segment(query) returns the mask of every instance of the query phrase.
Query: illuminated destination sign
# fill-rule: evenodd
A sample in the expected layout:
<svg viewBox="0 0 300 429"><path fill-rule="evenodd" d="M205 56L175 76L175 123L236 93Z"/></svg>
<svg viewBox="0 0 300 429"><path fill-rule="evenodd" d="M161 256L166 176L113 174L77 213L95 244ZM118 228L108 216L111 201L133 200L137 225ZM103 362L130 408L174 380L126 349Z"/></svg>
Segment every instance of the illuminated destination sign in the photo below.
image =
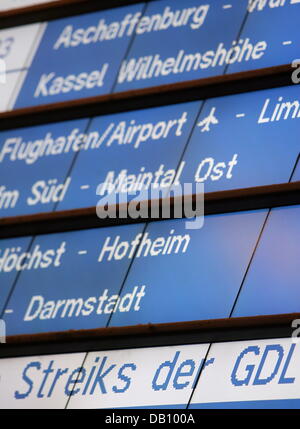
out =
<svg viewBox="0 0 300 429"><path fill-rule="evenodd" d="M57 210L94 206L106 195L118 194L116 201L122 200L121 194L132 193L132 196L128 195L128 200L141 197L145 193L145 199L151 199L151 189L165 194L172 183L179 183L183 165L179 162L200 108L201 102L188 103L99 117L93 120L87 132L89 144L85 145L78 155L75 165L71 173L71 180L69 188L63 199L58 206Z"/></svg>
<svg viewBox="0 0 300 429"><path fill-rule="evenodd" d="M0 240L0 282L1 286L0 291L0 316L3 310L7 299L16 279L17 275L17 271L12 268L15 264L14 256L13 258L12 253L10 257L9 257L7 249L12 249L16 252L26 252L29 246L31 241L31 237L24 238L16 238L10 239Z"/></svg>
<svg viewBox="0 0 300 429"><path fill-rule="evenodd" d="M293 343L292 338L280 339L245 341L213 344L205 361L209 364L201 374L199 381L193 395L190 408L299 408L300 404L300 396L299 392L300 384L299 369L300 343Z"/></svg>
<svg viewBox="0 0 300 429"><path fill-rule="evenodd" d="M111 315L115 312L136 312L140 311L145 293L143 285L134 285L129 293L120 298L118 294L133 256L142 234L143 224L137 224L122 227L118 226L114 227L38 236L34 240L29 250L24 252L24 248L9 247L2 248L2 261L0 275L19 273L20 275L13 293L7 305L4 318L7 325L7 335L34 333L105 327ZM112 243L111 254L108 249L110 241Z"/></svg>
<svg viewBox="0 0 300 429"><path fill-rule="evenodd" d="M233 55L235 56L235 61L246 62L251 59L255 63L257 58L261 57L264 46L260 43L253 43L252 39L237 42L236 38L239 32L247 7L247 0L232 0L228 6L223 0L210 0L204 1L194 0L176 1L163 0L148 3L147 7L135 30L135 39L127 57L122 62L118 76L115 92L201 78L210 76L223 74ZM238 55L234 54L238 51Z"/></svg>
<svg viewBox="0 0 300 429"><path fill-rule="evenodd" d="M73 354L66 354L43 356L36 356L16 358L6 358L0 360L0 408L3 409L64 409L70 396L66 394L73 388L79 370L74 371L82 366L86 353L75 353Z"/></svg>
<svg viewBox="0 0 300 429"><path fill-rule="evenodd" d="M162 221L149 224L142 238L133 263L125 283L121 296L126 296L136 285L142 285L145 295L139 312L114 313L110 325L115 326L186 321L229 317L234 302L266 216L266 210L260 211L208 216L204 219L204 228L192 230L185 229L185 220ZM112 241L106 243L104 258L110 257Z"/></svg>
<svg viewBox="0 0 300 429"><path fill-rule="evenodd" d="M52 211L60 200L64 198L71 180L68 174L73 159L82 144L82 139L86 137L85 131L88 120L73 121L14 130L0 133L0 217L4 217L27 214Z"/></svg>
<svg viewBox="0 0 300 429"><path fill-rule="evenodd" d="M300 271L299 266L300 240L300 206L292 206L288 207L278 208L272 210L247 275L233 314L234 317L272 314L295 313L299 312L299 301L300 297L299 282Z"/></svg>
<svg viewBox="0 0 300 429"><path fill-rule="evenodd" d="M145 224L138 224L37 236L28 251L9 247L2 249L2 272L20 272L15 289L6 307L5 316L8 335L82 329L110 326L123 326L144 323L160 323L228 317L230 313L266 216L266 210L213 216L206 217L204 228L195 230L186 229L186 219L155 222L145 228ZM124 286L123 282L132 261L133 263Z"/></svg>
<svg viewBox="0 0 300 429"><path fill-rule="evenodd" d="M228 68L227 73L233 73L248 70L274 66L292 63L293 60L299 58L299 52L298 48L300 41L300 35L298 29L300 6L299 0L249 0L249 12L242 32L240 36L240 40L249 41L255 46L260 45L262 48L256 59L251 58L251 52L247 49L246 55L247 61L235 61Z"/></svg>
<svg viewBox="0 0 300 429"><path fill-rule="evenodd" d="M207 100L121 113L94 118L88 127L89 119L0 132L0 217L57 210L73 209L101 205L101 201L115 203L128 199L155 199L162 195L166 195L171 185L181 185L183 191L187 183L195 194L196 184L204 184L204 192L210 192L275 184L289 182L300 151L300 142L295 138L290 139L290 135L298 135L300 128L300 103L295 92L295 86L279 88L217 98ZM297 169L292 180L297 180L299 174ZM18 176L14 173L18 167Z"/></svg>
<svg viewBox="0 0 300 429"><path fill-rule="evenodd" d="M65 408L68 402L68 408L101 408L157 406L176 406L176 408L185 408L195 387L208 350L208 343L198 345L182 345L171 347L159 347L123 350L105 351L89 353L84 360L85 353L80 353L64 355L37 356L22 358L0 360L0 408Z"/></svg>
<svg viewBox="0 0 300 429"><path fill-rule="evenodd" d="M286 87L218 98L207 100L204 104L183 159L183 169L180 179L182 183L191 182L204 183L205 192L210 192L282 183L289 181L300 151L300 144L298 139L289 137L300 133L300 100L295 86Z"/></svg>
<svg viewBox="0 0 300 429"><path fill-rule="evenodd" d="M104 94L110 92L114 84L120 63L124 56L128 45L133 35L134 28L140 16L143 4L119 8L53 21L48 24L44 36L17 101L16 107L30 106Z"/></svg>
<svg viewBox="0 0 300 429"><path fill-rule="evenodd" d="M300 344L295 342L290 338L232 342L224 343L185 345L91 352L70 354L26 357L0 360L0 408L95 408L186 408L189 403L189 408L299 408L300 402L299 389L300 385L299 374Z"/></svg>

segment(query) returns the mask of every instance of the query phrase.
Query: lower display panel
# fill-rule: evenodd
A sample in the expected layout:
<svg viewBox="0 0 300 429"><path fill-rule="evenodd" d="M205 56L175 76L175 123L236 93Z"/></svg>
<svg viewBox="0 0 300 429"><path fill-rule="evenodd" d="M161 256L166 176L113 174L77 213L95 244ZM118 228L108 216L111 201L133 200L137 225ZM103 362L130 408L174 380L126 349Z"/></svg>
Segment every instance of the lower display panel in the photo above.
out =
<svg viewBox="0 0 300 429"><path fill-rule="evenodd" d="M300 372L298 363L300 358L300 345L297 337L276 339L243 341L222 343L143 348L37 356L0 359L0 408L52 408L56 409L61 408L99 408L173 408L177 409L198 408L300 408Z"/></svg>

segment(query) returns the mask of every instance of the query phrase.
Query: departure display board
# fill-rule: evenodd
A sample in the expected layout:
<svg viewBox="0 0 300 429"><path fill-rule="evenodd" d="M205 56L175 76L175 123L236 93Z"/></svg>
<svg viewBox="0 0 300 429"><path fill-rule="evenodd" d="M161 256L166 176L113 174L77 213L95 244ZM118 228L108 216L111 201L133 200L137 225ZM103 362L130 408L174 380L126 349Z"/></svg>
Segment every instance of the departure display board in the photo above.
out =
<svg viewBox="0 0 300 429"><path fill-rule="evenodd" d="M229 317L236 297L266 216L266 210L259 211L206 216L204 220L204 225L202 229L189 230L185 229L185 219L150 223L141 238L140 245L120 296L126 296L136 285L141 285L145 295L139 312L117 313L113 314L110 326L122 326L153 323L162 323L221 318ZM105 258L109 257L109 246L106 251Z"/></svg>
<svg viewBox="0 0 300 429"><path fill-rule="evenodd" d="M300 206L291 206L272 209L272 210L255 254L233 313L233 317L263 315L271 314L296 313L300 312L299 267L300 239Z"/></svg>
<svg viewBox="0 0 300 429"><path fill-rule="evenodd" d="M0 217L12 216L52 211L60 200L62 200L70 184L71 179L68 173L74 157L79 150L84 138L86 138L85 130L88 123L87 119L78 120L1 132L0 137Z"/></svg>
<svg viewBox="0 0 300 429"><path fill-rule="evenodd" d="M298 30L298 26L300 10L300 4L299 0L249 0L248 16L238 41L248 45L245 52L245 57L248 61L236 61L229 65L226 73L233 73L243 71L287 64L291 64L293 60L299 58L299 52L298 48L300 41L300 35ZM251 57L251 44L255 46L262 47L254 61Z"/></svg>
<svg viewBox="0 0 300 429"><path fill-rule="evenodd" d="M133 34L133 28L141 15L143 4L119 8L52 21L48 25L41 43L22 89L16 103L16 108L88 97L104 94L111 92L117 75L120 63L124 56Z"/></svg>
<svg viewBox="0 0 300 429"><path fill-rule="evenodd" d="M138 243L138 239L143 229L143 224L135 224L122 227L121 226L37 236L26 254L17 252L15 248L9 249L3 247L4 263L10 258L11 274L18 272L19 276L15 289L7 305L4 316L7 327L7 335L62 331L73 329L88 329L106 326L112 313L117 312L135 312L140 310L144 294L142 285L133 285L131 292L119 298L119 292L133 256L133 252ZM108 243L112 243L111 254L106 254Z"/></svg>
<svg viewBox="0 0 300 429"><path fill-rule="evenodd" d="M213 344L209 351L206 362L210 364L202 371L199 381L193 395L190 408L208 408L212 409L221 408L260 408L264 409L273 408L277 409L286 408L300 408L300 396L299 392L300 382L299 372L300 344L292 342L292 338L280 339L245 341Z"/></svg>
<svg viewBox="0 0 300 429"><path fill-rule="evenodd" d="M300 126L300 99L298 95L297 86L279 88L223 97L207 100L204 104L183 159L183 169L180 179L182 183L192 182L197 183L204 183L204 192L210 192L275 184L289 182L300 151L300 143L298 138L290 138L299 134Z"/></svg>
<svg viewBox="0 0 300 429"><path fill-rule="evenodd" d="M70 175L71 179L70 186L67 192L57 208L59 210L96 206L105 196L110 195L111 201L121 201L135 199L151 199L152 189L158 194L157 198L166 194L169 187L174 183L179 183L182 170L181 157L198 114L201 102L188 103L110 115L93 119L87 133L87 141L80 152Z"/></svg>
<svg viewBox="0 0 300 429"><path fill-rule="evenodd" d="M233 0L227 3L222 0L210 0L203 2L196 0L175 1L163 0L149 2L146 9L135 30L135 36L133 44L127 56L122 62L118 76L115 92L160 85L223 74L227 65L233 61L245 61L245 51L251 49L241 42L237 44L236 39L246 13L247 5L247 0ZM254 44L250 56L254 63L260 54L261 46ZM237 49L239 54L235 55Z"/></svg>

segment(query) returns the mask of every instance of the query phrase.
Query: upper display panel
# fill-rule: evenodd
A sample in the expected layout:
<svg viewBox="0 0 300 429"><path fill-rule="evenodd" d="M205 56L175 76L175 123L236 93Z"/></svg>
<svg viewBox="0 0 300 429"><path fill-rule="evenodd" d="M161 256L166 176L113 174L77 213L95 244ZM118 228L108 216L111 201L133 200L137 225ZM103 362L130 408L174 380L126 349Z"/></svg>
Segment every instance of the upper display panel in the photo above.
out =
<svg viewBox="0 0 300 429"><path fill-rule="evenodd" d="M236 61L231 63L226 73L233 73L242 71L262 68L287 64L291 64L293 60L299 58L299 51L300 37L299 28L300 6L299 0L249 0L249 10L246 22L238 42L248 45L245 53L247 61ZM251 55L251 45L256 46L260 45L261 49L255 60Z"/></svg>
<svg viewBox="0 0 300 429"><path fill-rule="evenodd" d="M212 192L270 185L290 182L300 151L299 139L289 137L300 133L300 104L296 85L192 102L100 116L92 119L85 119L0 132L0 217L4 217L56 210L65 210L89 207L111 205L132 200L153 200L166 195L170 187L177 192L199 193L196 185L204 184L204 192ZM299 180L299 166L291 180Z"/></svg>
<svg viewBox="0 0 300 429"><path fill-rule="evenodd" d="M172 0L159 0L52 21L45 25L47 28L32 65L14 107L19 108L58 102L179 82L291 63L298 58L297 46L300 42L297 26L300 9L300 2L296 0L233 0L227 3L222 0ZM3 30L4 42L0 39L0 55L3 50L5 55L11 52L12 42L19 32L24 32L23 27L16 29ZM21 61L25 57L31 60L34 56L40 37L36 37L28 58L27 49L21 50L15 61ZM20 41L27 40L25 33ZM5 37L12 32L13 36Z"/></svg>
<svg viewBox="0 0 300 429"><path fill-rule="evenodd" d="M24 84L16 103L16 108L43 104L94 96L111 92L117 75L120 64L126 53L127 48L133 35L134 27L141 15L143 4L102 11L58 20L48 23L46 31Z"/></svg>
<svg viewBox="0 0 300 429"><path fill-rule="evenodd" d="M236 38L240 30L247 8L247 0L233 0L227 3L223 0L176 0L172 1L164 0L149 3L143 16L135 29L135 37L132 47L121 65L115 92L160 85L223 74L227 65L236 49ZM238 47L239 54L234 61L246 61L244 52L247 48L242 42ZM260 45L252 45L251 59L255 61L256 57L260 56Z"/></svg>

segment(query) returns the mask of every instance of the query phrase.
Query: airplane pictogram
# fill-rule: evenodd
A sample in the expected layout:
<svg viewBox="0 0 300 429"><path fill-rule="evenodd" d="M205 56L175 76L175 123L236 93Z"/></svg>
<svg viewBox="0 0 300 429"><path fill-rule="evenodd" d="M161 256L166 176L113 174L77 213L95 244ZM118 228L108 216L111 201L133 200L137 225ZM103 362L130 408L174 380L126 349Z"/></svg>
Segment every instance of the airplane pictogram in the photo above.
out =
<svg viewBox="0 0 300 429"><path fill-rule="evenodd" d="M212 108L209 115L200 122L197 125L200 127L202 127L201 132L209 132L210 130L210 126L211 124L215 125L219 123L219 122L215 115L216 108L214 107L212 107Z"/></svg>

